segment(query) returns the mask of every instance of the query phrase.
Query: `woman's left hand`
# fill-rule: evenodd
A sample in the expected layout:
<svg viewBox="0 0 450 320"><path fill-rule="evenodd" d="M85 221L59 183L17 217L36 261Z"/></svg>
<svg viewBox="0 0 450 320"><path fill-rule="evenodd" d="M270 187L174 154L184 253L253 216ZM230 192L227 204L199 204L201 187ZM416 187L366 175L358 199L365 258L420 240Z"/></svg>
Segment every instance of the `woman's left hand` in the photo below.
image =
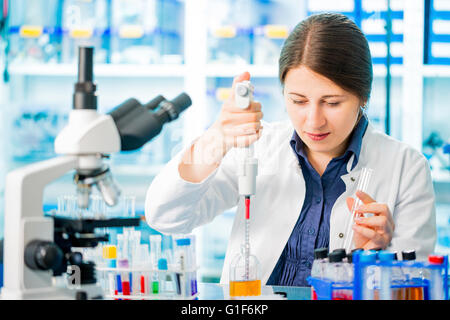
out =
<svg viewBox="0 0 450 320"><path fill-rule="evenodd" d="M387 205L378 203L367 194L361 191L357 191L356 196L364 203L358 207L356 211L355 223L353 226L354 233L353 240L356 248L361 248L366 250L378 248L386 249L392 239L395 226L392 216ZM347 205L351 213L351 211L355 200L350 197L347 200ZM371 213L374 215L370 217L362 217L363 213Z"/></svg>

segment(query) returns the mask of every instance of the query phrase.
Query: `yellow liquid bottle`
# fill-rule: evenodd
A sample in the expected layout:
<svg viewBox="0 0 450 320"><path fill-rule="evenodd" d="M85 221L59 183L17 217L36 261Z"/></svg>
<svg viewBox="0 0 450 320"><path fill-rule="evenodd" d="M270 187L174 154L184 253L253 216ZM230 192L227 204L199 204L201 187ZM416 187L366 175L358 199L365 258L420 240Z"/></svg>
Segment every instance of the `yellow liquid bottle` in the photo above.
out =
<svg viewBox="0 0 450 320"><path fill-rule="evenodd" d="M259 280L254 280L250 281L230 281L230 297L245 296L257 296L261 295L261 281Z"/></svg>
<svg viewBox="0 0 450 320"><path fill-rule="evenodd" d="M259 263L256 257L248 253L246 256L245 244L241 248L241 253L234 258L230 266L230 275L229 290L230 298L249 296L261 296L261 281L259 277Z"/></svg>

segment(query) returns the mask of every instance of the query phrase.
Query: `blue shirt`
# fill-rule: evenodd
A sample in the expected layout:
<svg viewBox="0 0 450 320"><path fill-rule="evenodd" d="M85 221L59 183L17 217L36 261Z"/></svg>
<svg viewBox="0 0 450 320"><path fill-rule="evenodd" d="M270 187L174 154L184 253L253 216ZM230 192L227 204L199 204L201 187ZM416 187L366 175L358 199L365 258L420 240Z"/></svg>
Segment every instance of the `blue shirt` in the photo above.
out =
<svg viewBox="0 0 450 320"><path fill-rule="evenodd" d="M362 140L368 124L367 118L363 115L351 135L349 144L344 154L331 160L328 164L322 176L312 167L307 158L304 148L304 144L295 131L290 142L301 167L305 182L306 190L303 206L296 224L272 273L266 285L297 286L309 286L306 279L310 274L314 256L314 248L329 247L330 217L332 208L336 200L345 190L345 185L340 176L347 174L347 163L353 154L355 157L351 167L356 166L361 148Z"/></svg>

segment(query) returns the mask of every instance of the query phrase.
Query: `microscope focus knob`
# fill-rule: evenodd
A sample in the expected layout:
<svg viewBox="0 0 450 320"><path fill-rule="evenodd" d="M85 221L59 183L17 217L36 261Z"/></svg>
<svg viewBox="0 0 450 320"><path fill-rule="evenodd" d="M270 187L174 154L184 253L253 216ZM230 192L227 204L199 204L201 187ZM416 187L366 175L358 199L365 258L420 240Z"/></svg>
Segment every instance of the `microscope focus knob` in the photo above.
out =
<svg viewBox="0 0 450 320"><path fill-rule="evenodd" d="M55 243L48 241L37 240L33 240L26 246L25 251L25 264L30 268L34 270L54 270L58 269L61 265L63 261L63 252Z"/></svg>

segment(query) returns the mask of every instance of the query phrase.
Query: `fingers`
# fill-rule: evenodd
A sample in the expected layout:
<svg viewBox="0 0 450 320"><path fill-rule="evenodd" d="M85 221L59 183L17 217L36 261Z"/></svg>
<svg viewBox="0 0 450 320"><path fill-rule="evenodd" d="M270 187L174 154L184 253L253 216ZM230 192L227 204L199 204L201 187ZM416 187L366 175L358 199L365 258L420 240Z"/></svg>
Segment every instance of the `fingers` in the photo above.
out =
<svg viewBox="0 0 450 320"><path fill-rule="evenodd" d="M237 136L226 136L225 141L226 144L233 147L246 147L250 145L260 138L262 134L262 127L257 133L253 134Z"/></svg>
<svg viewBox="0 0 450 320"><path fill-rule="evenodd" d="M259 122L263 117L263 111L259 111L257 112L233 113L228 113L224 116L222 121L222 125L226 126L227 125L237 125L251 123Z"/></svg>
<svg viewBox="0 0 450 320"><path fill-rule="evenodd" d="M389 224L394 225L394 223L393 218L387 205L386 204L374 203L370 203L368 204L364 204L359 207L356 212L360 214L368 213L372 213L377 216L384 217L383 219L377 219L380 220L386 220Z"/></svg>
<svg viewBox="0 0 450 320"><path fill-rule="evenodd" d="M376 201L375 200L371 198L368 194L362 191L358 190L356 192L356 196L365 204L371 203Z"/></svg>
<svg viewBox="0 0 450 320"><path fill-rule="evenodd" d="M227 127L223 129L224 133L227 135L235 136L246 135L256 134L262 127L261 123L259 122L249 122L251 123L246 123L239 125Z"/></svg>
<svg viewBox="0 0 450 320"><path fill-rule="evenodd" d="M349 211L350 211L351 213L352 209L354 203L354 199L350 197L349 196L346 200L347 206Z"/></svg>
<svg viewBox="0 0 450 320"><path fill-rule="evenodd" d="M229 98L231 99L226 100L223 105L223 109L229 112L240 114L240 113L257 112L261 111L261 103L257 101L252 101L248 107L248 108L244 109L238 108L235 104L235 102L234 98Z"/></svg>
<svg viewBox="0 0 450 320"><path fill-rule="evenodd" d="M376 230L358 225L353 225L353 229L355 233L359 234L359 235L368 239L367 243L374 243L375 247L379 247L383 248L387 247L390 241L390 236L387 234L383 232L377 232ZM364 249L368 249L370 248L366 248Z"/></svg>
<svg viewBox="0 0 450 320"><path fill-rule="evenodd" d="M374 217L369 217L367 218L363 217L359 217L355 219L355 223L358 225L367 227L371 228L375 230L381 230L391 235L393 235L392 234L394 230L394 224L385 216L372 216Z"/></svg>

